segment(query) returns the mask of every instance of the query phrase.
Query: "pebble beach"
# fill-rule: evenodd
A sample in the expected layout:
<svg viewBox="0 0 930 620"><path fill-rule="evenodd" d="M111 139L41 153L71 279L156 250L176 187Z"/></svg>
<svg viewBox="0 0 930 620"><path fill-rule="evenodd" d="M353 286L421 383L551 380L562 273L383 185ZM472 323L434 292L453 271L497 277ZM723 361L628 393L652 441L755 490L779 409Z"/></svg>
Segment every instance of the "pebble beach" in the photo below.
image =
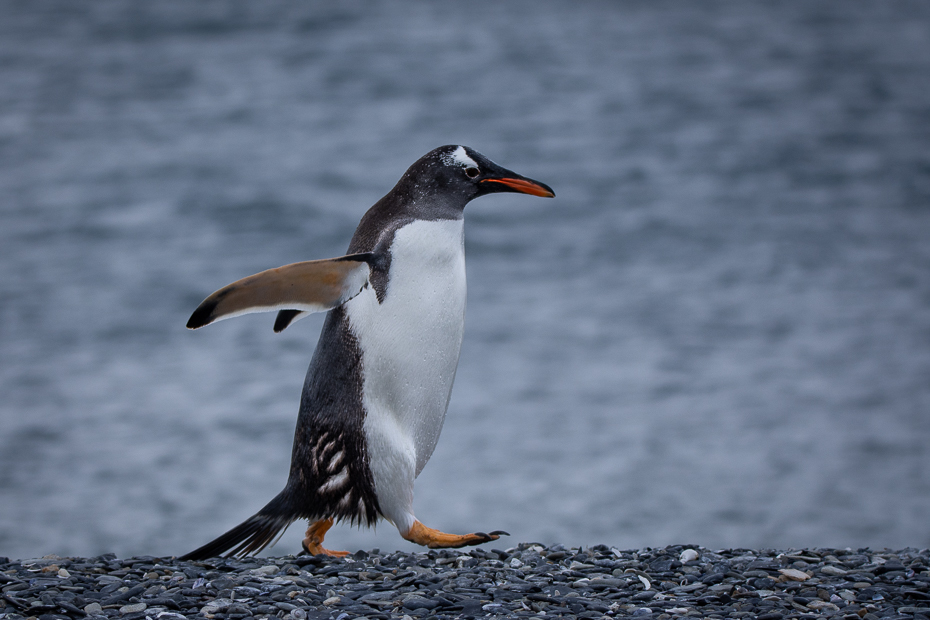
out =
<svg viewBox="0 0 930 620"><path fill-rule="evenodd" d="M930 618L930 550L810 549L784 551L735 549L717 550L682 545L626 551L604 545L580 548L523 543L509 549L433 550L420 553L359 551L345 558L287 556L186 562L148 556L120 559L111 554L88 558L50 556L14 561L0 556L0 620L62 620L70 618L137 620L175 620L199 618L227 620L279 618L283 620L378 618L623 618L752 618L760 620L816 618L872 619L883 618Z"/></svg>

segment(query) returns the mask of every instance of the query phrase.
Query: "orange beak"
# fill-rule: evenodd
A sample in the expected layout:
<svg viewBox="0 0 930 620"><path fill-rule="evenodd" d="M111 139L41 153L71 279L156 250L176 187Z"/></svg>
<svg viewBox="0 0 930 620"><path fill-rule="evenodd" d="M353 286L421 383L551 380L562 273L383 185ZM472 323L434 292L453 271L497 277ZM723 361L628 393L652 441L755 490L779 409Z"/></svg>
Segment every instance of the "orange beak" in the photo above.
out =
<svg viewBox="0 0 930 620"><path fill-rule="evenodd" d="M540 183L534 182L529 180L513 178L490 178L482 181L483 183L494 182L503 184L518 192L541 197L555 197L554 192L548 187Z"/></svg>

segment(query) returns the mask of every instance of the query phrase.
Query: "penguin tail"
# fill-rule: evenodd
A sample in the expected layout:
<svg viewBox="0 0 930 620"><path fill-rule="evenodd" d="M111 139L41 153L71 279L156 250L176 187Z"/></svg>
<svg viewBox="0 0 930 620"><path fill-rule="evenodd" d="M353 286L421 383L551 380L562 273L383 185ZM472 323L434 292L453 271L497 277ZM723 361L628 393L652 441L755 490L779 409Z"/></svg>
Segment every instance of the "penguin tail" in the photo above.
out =
<svg viewBox="0 0 930 620"><path fill-rule="evenodd" d="M202 560L221 556L225 553L225 557L245 556L259 553L270 544L273 544L289 525L299 517L293 516L287 516L276 510L280 503L281 496L278 496L257 514L208 543L178 558L183 561Z"/></svg>

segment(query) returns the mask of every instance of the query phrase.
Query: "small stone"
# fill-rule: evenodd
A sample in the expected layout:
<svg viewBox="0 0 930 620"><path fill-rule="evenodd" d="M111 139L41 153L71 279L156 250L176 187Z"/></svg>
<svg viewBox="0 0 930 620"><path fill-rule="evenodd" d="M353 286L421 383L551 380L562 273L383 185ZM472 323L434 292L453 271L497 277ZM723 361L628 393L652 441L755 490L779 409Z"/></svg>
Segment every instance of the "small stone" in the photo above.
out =
<svg viewBox="0 0 930 620"><path fill-rule="evenodd" d="M810 579L810 575L798 569L789 568L787 569L779 569L780 573L789 579L795 581L805 581Z"/></svg>
<svg viewBox="0 0 930 620"><path fill-rule="evenodd" d="M249 610L246 606L238 604L233 604L226 609L226 613L229 615L233 614L248 615Z"/></svg>
<svg viewBox="0 0 930 620"><path fill-rule="evenodd" d="M218 598L209 602L200 609L200 613L205 614L213 614L217 612L224 611L232 604L232 600L224 598Z"/></svg>
<svg viewBox="0 0 930 620"><path fill-rule="evenodd" d="M928 609L925 607L919 607L905 606L897 609L898 614L918 614L925 615L928 613Z"/></svg>
<svg viewBox="0 0 930 620"><path fill-rule="evenodd" d="M522 546L505 552L460 554L438 551L361 556L348 560L319 559L312 567L292 557L256 559L218 559L189 563L150 558L72 558L35 565L0 562L0 589L5 596L0 608L12 620L52 620L66 616L88 620L257 620L347 620L358 616L427 618L442 611L442 615L548 617L567 615L587 619L613 612L614 616L682 620L705 615L741 620L758 618L825 617L848 620L877 620L899 616L930 619L927 610L930 556L925 550L886 551L878 555L866 550L808 550L781 554L771 550L722 550L718 552L684 547L619 552L601 544L585 550ZM565 559L558 563L543 558L562 551Z"/></svg>
<svg viewBox="0 0 930 620"><path fill-rule="evenodd" d="M62 568L57 571L58 578L59 577L65 579L66 579L70 577L70 573L66 569Z"/></svg>
<svg viewBox="0 0 930 620"><path fill-rule="evenodd" d="M435 609L440 604L436 601L417 596L412 596L403 601L403 608L410 610L423 609L430 610Z"/></svg>
<svg viewBox="0 0 930 620"><path fill-rule="evenodd" d="M261 604L256 606L253 610L254 613L257 614L269 615L276 614L278 610L274 606L265 604Z"/></svg>
<svg viewBox="0 0 930 620"><path fill-rule="evenodd" d="M832 603L819 600L809 602L806 606L807 608L818 611L827 610L839 611L838 606Z"/></svg>
<svg viewBox="0 0 930 620"><path fill-rule="evenodd" d="M104 585L117 584L122 583L121 579L117 577L109 575L102 575L96 578L97 583Z"/></svg>
<svg viewBox="0 0 930 620"><path fill-rule="evenodd" d="M696 560L700 557L697 551L693 549L685 549L680 553L679 560L682 564Z"/></svg>
<svg viewBox="0 0 930 620"><path fill-rule="evenodd" d="M239 586L234 588L235 595L237 599L257 597L261 595L261 591L257 588L246 586Z"/></svg>

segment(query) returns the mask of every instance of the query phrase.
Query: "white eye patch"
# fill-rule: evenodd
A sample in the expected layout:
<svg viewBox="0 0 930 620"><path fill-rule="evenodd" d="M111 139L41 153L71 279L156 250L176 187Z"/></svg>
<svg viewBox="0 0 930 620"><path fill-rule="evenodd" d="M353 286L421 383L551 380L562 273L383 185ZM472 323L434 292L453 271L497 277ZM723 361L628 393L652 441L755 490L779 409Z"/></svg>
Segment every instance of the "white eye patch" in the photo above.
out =
<svg viewBox="0 0 930 620"><path fill-rule="evenodd" d="M457 149L450 153L442 155L442 160L444 164L452 166L459 166L463 168L473 167L478 168L479 167L477 163L467 155L465 148L462 146L458 146Z"/></svg>

